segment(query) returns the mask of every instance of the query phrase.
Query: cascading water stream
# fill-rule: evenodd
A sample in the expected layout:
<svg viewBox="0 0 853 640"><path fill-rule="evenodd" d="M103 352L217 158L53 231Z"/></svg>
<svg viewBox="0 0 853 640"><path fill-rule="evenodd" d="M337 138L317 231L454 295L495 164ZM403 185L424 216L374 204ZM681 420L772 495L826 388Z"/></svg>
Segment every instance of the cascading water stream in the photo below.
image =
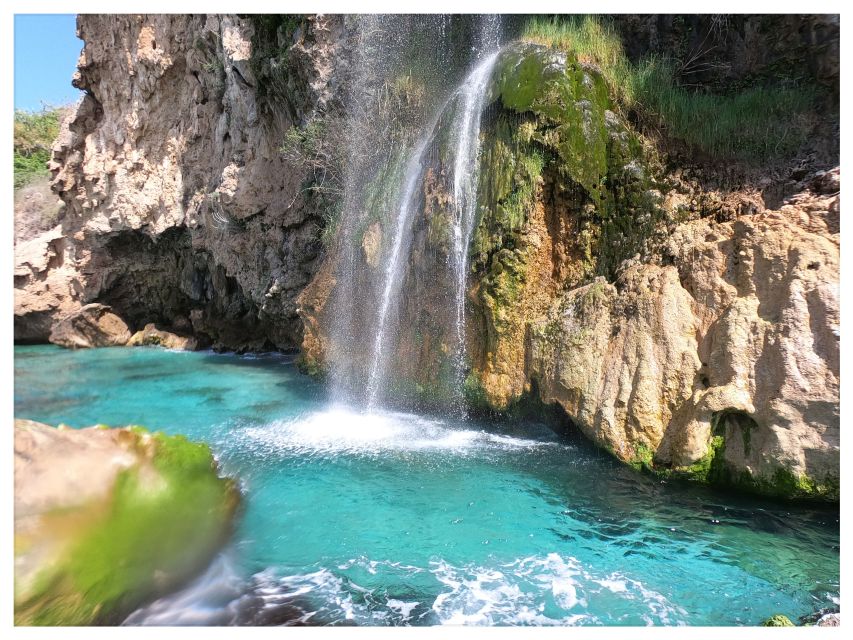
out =
<svg viewBox="0 0 853 640"><path fill-rule="evenodd" d="M435 121L427 130L428 134L422 137L415 148L407 165L403 183L404 187L400 203L392 248L384 270L384 284L378 313L372 360L367 387L367 412L373 411L376 407L383 384L386 371L387 355L385 347L386 340L387 318L392 302L397 299L402 282L403 260L403 247L410 235L414 198L422 174L424 154L432 138L435 125Z"/></svg>
<svg viewBox="0 0 853 640"><path fill-rule="evenodd" d="M480 122L488 88L499 51L495 51L484 58L472 71L444 105L415 148L406 169L392 247L383 272L384 280L378 313L372 358L367 387L367 411L373 411L377 408L387 372L388 355L388 315L392 308L399 304L399 295L404 273L406 247L410 238L415 209L415 197L423 174L425 155L434 138L437 125L449 106L455 104L454 119L451 126L456 144L453 179L454 211L452 266L454 273L455 328L456 345L454 363L457 389L461 390L465 369L465 292L467 288L468 250L477 214L477 190Z"/></svg>
<svg viewBox="0 0 853 640"><path fill-rule="evenodd" d="M466 361L465 319L467 280L469 265L468 252L477 216L477 193L479 172L480 122L489 83L499 52L495 52L488 56L472 71L459 91L460 113L457 123L453 189L455 215L454 220L452 265L454 273L455 299L455 323L456 345L454 365L457 389L461 390L464 381Z"/></svg>

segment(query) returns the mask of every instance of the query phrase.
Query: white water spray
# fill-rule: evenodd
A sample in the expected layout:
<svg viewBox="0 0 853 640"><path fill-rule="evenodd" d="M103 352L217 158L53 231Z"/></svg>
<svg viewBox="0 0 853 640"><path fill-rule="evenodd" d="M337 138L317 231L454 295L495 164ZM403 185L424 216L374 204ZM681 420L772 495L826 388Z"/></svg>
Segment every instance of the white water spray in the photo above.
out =
<svg viewBox="0 0 853 640"><path fill-rule="evenodd" d="M468 253L472 234L477 220L477 192L479 177L479 161L481 117L489 84L498 55L496 51L488 56L472 71L459 91L460 115L457 121L453 192L455 213L453 232L453 253L451 257L454 274L455 298L455 323L456 343L455 362L456 384L460 390L464 381L466 362L465 317L467 284L469 265Z"/></svg>
<svg viewBox="0 0 853 640"><path fill-rule="evenodd" d="M428 135L423 136L416 147L406 167L403 191L396 224L392 249L384 270L384 283L382 297L377 318L377 325L373 351L373 356L367 386L367 412L372 412L376 407L383 384L387 366L387 355L385 347L388 315L392 302L397 300L403 277L404 255L408 253L403 251L404 245L408 246L410 240L415 194L420 183L423 171L424 154L433 135L436 122L427 128Z"/></svg>

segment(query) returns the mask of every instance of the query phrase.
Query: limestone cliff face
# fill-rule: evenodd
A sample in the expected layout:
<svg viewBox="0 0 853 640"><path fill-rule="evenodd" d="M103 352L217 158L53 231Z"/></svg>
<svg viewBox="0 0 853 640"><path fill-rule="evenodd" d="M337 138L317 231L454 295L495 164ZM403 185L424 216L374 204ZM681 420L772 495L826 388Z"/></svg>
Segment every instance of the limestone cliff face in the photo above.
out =
<svg viewBox="0 0 853 640"><path fill-rule="evenodd" d="M466 335L469 360L464 392L469 406L502 413L527 395L558 405L586 436L622 460L667 476L676 475L772 495L837 499L839 471L839 171L818 171L820 164L776 170L738 189L718 189L704 169L665 171L651 150L614 110L595 68L533 47L514 50L495 74L494 101L484 114L480 155L479 222L472 241ZM449 375L454 336L448 322L447 252L454 207L440 147L422 182L422 211L413 224L412 252L399 313L400 336L394 361L395 397L408 393L412 403L447 404L459 379ZM325 303L337 284L329 264L303 293L301 311L307 324L303 352L312 363L322 363L329 346ZM375 273L388 244L381 230L363 234L361 274Z"/></svg>
<svg viewBox="0 0 853 640"><path fill-rule="evenodd" d="M528 337L528 377L535 381L543 401L559 403L588 436L624 460L657 468L703 474L716 482L747 485L765 493L784 495L837 495L839 472L839 252L837 172L819 175L778 211L765 211L722 224L702 219L679 226L670 238L662 266L649 264L630 267L611 285L600 281L560 296L544 321L531 325Z"/></svg>
<svg viewBox="0 0 853 640"><path fill-rule="evenodd" d="M334 101L335 66L341 59L341 20L311 16L297 30L273 30L273 42L288 65L277 72L287 79L288 102L265 99L274 74L251 57L259 39L254 21L230 16L84 16L78 17L78 34L85 42L74 83L86 93L63 128L52 155L53 187L65 204L60 227L16 248L16 340L46 340L52 324L89 302L106 303L135 330L150 322L179 333L195 333L210 343L227 348L291 348L300 344L301 328L293 299L318 269L320 211L303 190L304 168L290 164L280 153L284 132Z"/></svg>

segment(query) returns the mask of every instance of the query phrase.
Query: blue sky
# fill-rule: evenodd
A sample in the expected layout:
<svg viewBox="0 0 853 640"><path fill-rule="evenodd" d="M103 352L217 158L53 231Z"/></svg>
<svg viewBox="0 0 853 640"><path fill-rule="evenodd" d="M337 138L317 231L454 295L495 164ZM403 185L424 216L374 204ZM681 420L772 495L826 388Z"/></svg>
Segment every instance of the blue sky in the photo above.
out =
<svg viewBox="0 0 853 640"><path fill-rule="evenodd" d="M82 94L70 84L83 43L76 36L76 16L72 14L15 14L14 65L14 104L16 109L39 110L43 103L58 106L76 101Z"/></svg>

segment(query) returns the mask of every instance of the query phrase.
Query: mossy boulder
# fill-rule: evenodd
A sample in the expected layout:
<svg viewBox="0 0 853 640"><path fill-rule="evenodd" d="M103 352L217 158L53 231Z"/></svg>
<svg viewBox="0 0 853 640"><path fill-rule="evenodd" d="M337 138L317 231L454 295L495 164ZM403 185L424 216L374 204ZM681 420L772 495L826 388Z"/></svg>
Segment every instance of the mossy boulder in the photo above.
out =
<svg viewBox="0 0 853 640"><path fill-rule="evenodd" d="M791 620L786 616L781 614L777 614L769 618L762 622L760 626L769 627L793 627L795 626Z"/></svg>
<svg viewBox="0 0 853 640"><path fill-rule="evenodd" d="M234 480L219 477L209 446L181 437L149 432L141 427L111 428L104 426L75 430L16 419L15 428L15 622L19 625L73 625L118 624L136 607L181 585L204 567L228 537L240 494Z"/></svg>
<svg viewBox="0 0 853 640"><path fill-rule="evenodd" d="M663 187L654 179L661 171L653 150L616 114L611 88L598 68L580 62L573 55L530 44L513 44L502 50L495 67L482 123L478 193L478 218L471 245L473 320L478 343L472 349L473 377L477 378L489 407L501 412L525 392L525 344L528 327L540 324L559 292L585 285L599 276L612 283L627 260L646 253L656 240L664 214L660 203Z"/></svg>

